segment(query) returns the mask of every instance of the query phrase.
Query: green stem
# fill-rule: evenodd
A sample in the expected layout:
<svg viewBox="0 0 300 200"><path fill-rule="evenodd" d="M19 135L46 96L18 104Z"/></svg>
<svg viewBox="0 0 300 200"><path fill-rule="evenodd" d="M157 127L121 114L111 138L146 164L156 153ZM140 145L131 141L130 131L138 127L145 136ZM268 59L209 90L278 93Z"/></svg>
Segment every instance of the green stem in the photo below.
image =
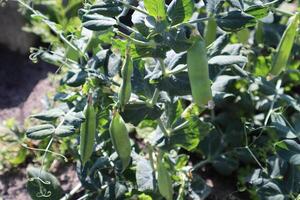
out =
<svg viewBox="0 0 300 200"><path fill-rule="evenodd" d="M170 137L170 133L169 132L164 125L161 119L157 119L158 125L162 131L166 138L167 136L167 138Z"/></svg>
<svg viewBox="0 0 300 200"><path fill-rule="evenodd" d="M282 10L278 8L274 9L275 12L283 15L285 15L291 17L289 16L294 16L294 13L289 12L284 10Z"/></svg>
<svg viewBox="0 0 300 200"><path fill-rule="evenodd" d="M166 67L163 59L161 58L158 59L159 61L162 72L163 77L166 77L167 75Z"/></svg>
<svg viewBox="0 0 300 200"><path fill-rule="evenodd" d="M135 44L138 45L148 47L156 48L156 44L152 42L146 42L138 40L135 39L131 37L120 31L115 31L117 35L121 35L120 36L125 38L129 40Z"/></svg>
<svg viewBox="0 0 300 200"><path fill-rule="evenodd" d="M59 200L67 200L71 198L76 192L77 194L78 189L79 191L82 186L82 184L80 183L78 184L68 193L63 197Z"/></svg>
<svg viewBox="0 0 300 200"><path fill-rule="evenodd" d="M120 0L119 2L121 3L126 7L134 10L146 15L149 16L148 12L145 11L141 9L131 5L128 3L124 1Z"/></svg>
<svg viewBox="0 0 300 200"><path fill-rule="evenodd" d="M139 32L132 28L124 24L117 19L117 25L118 25L123 28L130 32L139 33Z"/></svg>
<svg viewBox="0 0 300 200"><path fill-rule="evenodd" d="M176 28L183 25L187 25L201 22L207 21L211 18L209 17L203 17L205 18L201 18L193 20L187 22L183 22L178 24L171 27L171 29L174 28Z"/></svg>
<svg viewBox="0 0 300 200"><path fill-rule="evenodd" d="M209 163L210 163L210 160L208 159L204 160L203 160L196 164L195 164L191 170L192 172L200 168Z"/></svg>
<svg viewBox="0 0 300 200"><path fill-rule="evenodd" d="M45 152L42 159L41 170L41 172L44 167L44 163L46 158L47 153L49 150L54 140L54 138L52 137L49 142L45 150Z"/></svg>
<svg viewBox="0 0 300 200"><path fill-rule="evenodd" d="M160 90L156 88L153 95L152 100L151 98L150 103L151 107L153 107L157 102L159 97L160 91Z"/></svg>
<svg viewBox="0 0 300 200"><path fill-rule="evenodd" d="M172 133L183 129L187 127L188 127L189 123L189 121L186 121L182 123L176 127L172 130Z"/></svg>
<svg viewBox="0 0 300 200"><path fill-rule="evenodd" d="M250 154L259 166L264 172L268 172L267 171L262 165L259 160L258 160L254 154L248 146L245 147Z"/></svg>

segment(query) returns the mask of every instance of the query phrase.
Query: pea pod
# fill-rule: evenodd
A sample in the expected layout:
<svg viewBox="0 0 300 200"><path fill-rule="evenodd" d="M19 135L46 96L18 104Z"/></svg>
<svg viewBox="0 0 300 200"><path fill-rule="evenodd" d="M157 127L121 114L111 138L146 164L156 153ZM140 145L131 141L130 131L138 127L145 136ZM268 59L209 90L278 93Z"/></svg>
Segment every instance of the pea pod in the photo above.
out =
<svg viewBox="0 0 300 200"><path fill-rule="evenodd" d="M92 104L92 101L90 97L88 103L86 106L84 110L84 112L86 120L81 124L80 133L80 154L83 165L87 164L86 163L90 158L92 154L94 145L94 141L96 130L96 112Z"/></svg>
<svg viewBox="0 0 300 200"><path fill-rule="evenodd" d="M109 129L110 135L114 148L122 162L122 170L124 171L128 166L130 162L131 158L131 148L130 141L127 128L126 127L125 123L120 114L117 111L113 113L113 117L110 124Z"/></svg>
<svg viewBox="0 0 300 200"><path fill-rule="evenodd" d="M210 15L205 31L204 36L206 44L206 46L208 46L213 42L216 40L217 28L217 24L215 19L213 15Z"/></svg>
<svg viewBox="0 0 300 200"><path fill-rule="evenodd" d="M293 45L297 32L297 30L299 22L299 14L296 14L290 18L290 22L283 35L274 55L272 63L272 68L270 72L271 76L276 76L280 74L285 68L287 64Z"/></svg>
<svg viewBox="0 0 300 200"><path fill-rule="evenodd" d="M118 95L120 107L123 109L124 107L128 102L130 98L131 94L131 89L132 87L131 82L131 78L133 71L133 63L128 51L127 50L124 63L121 70L122 77L123 79L120 90Z"/></svg>
<svg viewBox="0 0 300 200"><path fill-rule="evenodd" d="M192 93L193 99L194 101L197 105L202 107L208 104L212 99L211 83L210 83L208 67L208 62L205 42L203 40L199 34L197 32L197 35L193 35L194 42L190 49L188 49L187 54L187 62L188 72Z"/></svg>
<svg viewBox="0 0 300 200"><path fill-rule="evenodd" d="M167 199L168 200L172 200L174 191L173 190L171 177L169 173L165 167L162 160L162 156L160 152L157 161L157 179L159 191L163 197Z"/></svg>

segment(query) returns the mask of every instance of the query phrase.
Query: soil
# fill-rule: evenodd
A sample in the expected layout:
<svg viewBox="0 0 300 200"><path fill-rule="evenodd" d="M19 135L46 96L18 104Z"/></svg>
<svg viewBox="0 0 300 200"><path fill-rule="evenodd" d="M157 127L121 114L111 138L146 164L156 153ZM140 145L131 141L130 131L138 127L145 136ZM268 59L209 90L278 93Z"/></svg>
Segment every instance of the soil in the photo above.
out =
<svg viewBox="0 0 300 200"><path fill-rule="evenodd" d="M16 52L11 51L4 47L0 46L0 114L0 123L4 120L10 118L15 118L22 125L24 121L32 112L36 112L43 109L43 102L47 94L54 92L54 89L50 81L47 79L48 73L52 73L56 71L56 67L47 65L47 64L41 62L41 63L34 64L28 59L28 55L23 55Z"/></svg>

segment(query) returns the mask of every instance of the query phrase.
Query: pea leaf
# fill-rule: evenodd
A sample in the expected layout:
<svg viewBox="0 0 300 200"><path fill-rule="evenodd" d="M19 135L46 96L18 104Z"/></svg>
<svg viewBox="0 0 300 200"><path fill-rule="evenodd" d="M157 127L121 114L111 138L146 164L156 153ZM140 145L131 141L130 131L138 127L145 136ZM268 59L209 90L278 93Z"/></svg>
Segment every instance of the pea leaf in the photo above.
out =
<svg viewBox="0 0 300 200"><path fill-rule="evenodd" d="M233 158L232 158L227 155L223 154L219 156L212 162L213 167L220 173L220 174L228 176L229 175L235 170L238 168L238 161Z"/></svg>
<svg viewBox="0 0 300 200"><path fill-rule="evenodd" d="M84 15L82 19L83 25L86 28L90 30L97 31L102 31L107 29L117 24L115 19L111 18L112 17L107 17L100 15L96 13L92 14L88 14Z"/></svg>
<svg viewBox="0 0 300 200"><path fill-rule="evenodd" d="M194 9L194 4L192 0L173 0L168 7L168 9L167 11L170 18L172 22L172 25L175 25L184 22L188 21L192 16Z"/></svg>
<svg viewBox="0 0 300 200"><path fill-rule="evenodd" d="M62 125L58 127L57 127L55 131L55 135L57 135L59 137L66 137L71 135L75 133L75 128L74 126L66 125Z"/></svg>
<svg viewBox="0 0 300 200"><path fill-rule="evenodd" d="M56 178L56 177L49 173L40 169L31 167L27 169L28 176L29 178L27 184L27 189L30 195L33 200L42 200L40 199L47 200L59 199L62 195L62 189L59 182Z"/></svg>
<svg viewBox="0 0 300 200"><path fill-rule="evenodd" d="M53 108L55 109L50 109L50 110L39 113L31 116L31 117L41 120L47 121L51 121L57 119L59 117L64 115L64 113L61 109L57 108Z"/></svg>
<svg viewBox="0 0 300 200"><path fill-rule="evenodd" d="M114 1L108 1L106 2L98 2L90 8L90 10L86 13L88 14L92 14L96 13L100 15L102 15L108 17L114 17L120 15L122 11L123 10L121 6L122 4L118 2Z"/></svg>
<svg viewBox="0 0 300 200"><path fill-rule="evenodd" d="M42 124L44 125L39 125L31 127L32 128L27 129L26 134L27 137L33 139L38 140L43 139L51 135L55 132L55 127L53 125L49 124Z"/></svg>
<svg viewBox="0 0 300 200"><path fill-rule="evenodd" d="M157 21L161 21L165 20L167 16L166 13L165 1L163 0L144 0L144 5L149 14L154 17Z"/></svg>
<svg viewBox="0 0 300 200"><path fill-rule="evenodd" d="M284 140L275 144L275 149L278 155L283 159L293 165L300 165L300 144L293 140Z"/></svg>
<svg viewBox="0 0 300 200"><path fill-rule="evenodd" d="M231 32L235 32L245 28L247 27L254 26L256 23L256 18L246 13L239 11L234 11L229 12L224 16L218 16L217 19L217 23L219 27L225 31Z"/></svg>
<svg viewBox="0 0 300 200"><path fill-rule="evenodd" d="M151 166L150 162L142 157L140 157L137 162L136 171L136 178L138 189L138 190L144 192L142 191L153 190L154 188L154 183L155 185L153 174L153 170Z"/></svg>
<svg viewBox="0 0 300 200"><path fill-rule="evenodd" d="M162 110L158 106L150 107L145 103L133 104L135 103L130 103L126 105L123 112L121 112L121 114L123 118L126 123L131 123L136 126L142 121L146 119L153 120L157 119L162 114Z"/></svg>
<svg viewBox="0 0 300 200"><path fill-rule="evenodd" d="M261 19L265 17L269 14L269 8L265 6L261 5L253 5L255 6L251 6L246 9L245 12L246 13L256 18L257 19Z"/></svg>
<svg viewBox="0 0 300 200"><path fill-rule="evenodd" d="M247 57L242 56L226 55L219 55L221 56L216 56L211 58L208 62L211 65L223 66L235 64L243 64L248 62L248 61Z"/></svg>

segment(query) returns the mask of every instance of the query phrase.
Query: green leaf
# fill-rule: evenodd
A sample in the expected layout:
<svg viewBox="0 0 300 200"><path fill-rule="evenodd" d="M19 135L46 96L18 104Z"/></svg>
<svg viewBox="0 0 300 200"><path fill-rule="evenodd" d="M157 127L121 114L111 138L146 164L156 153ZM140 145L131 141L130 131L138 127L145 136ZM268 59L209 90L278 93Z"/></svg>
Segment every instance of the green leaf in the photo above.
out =
<svg viewBox="0 0 300 200"><path fill-rule="evenodd" d="M75 128L74 126L66 125L62 125L58 127L57 127L55 131L55 135L57 135L59 137L66 137L71 135L75 133Z"/></svg>
<svg viewBox="0 0 300 200"><path fill-rule="evenodd" d="M300 144L293 140L284 140L275 144L275 149L278 155L283 159L293 165L300 165Z"/></svg>
<svg viewBox="0 0 300 200"><path fill-rule="evenodd" d="M136 169L136 180L138 188L138 190L143 192L146 191L150 191L154 190L154 183L153 170L151 165L149 161L142 157L140 157L137 162Z"/></svg>
<svg viewBox="0 0 300 200"><path fill-rule="evenodd" d="M118 2L114 1L108 1L104 2L98 2L90 8L90 10L86 13L88 14L92 14L96 13L100 15L102 15L108 17L114 17L120 15L123 9L122 8L122 4Z"/></svg>
<svg viewBox="0 0 300 200"><path fill-rule="evenodd" d="M241 56L225 55L218 55L220 56L211 57L213 58L209 59L208 64L211 65L223 66L235 64L244 64L248 62L248 61L247 57Z"/></svg>
<svg viewBox="0 0 300 200"><path fill-rule="evenodd" d="M37 140L43 139L51 135L55 132L55 127L53 125L49 124L42 124L44 125L39 125L31 127L26 131L26 136L29 138Z"/></svg>
<svg viewBox="0 0 300 200"><path fill-rule="evenodd" d="M157 21L162 21L166 20L167 14L166 16L166 11L165 0L144 0L144 5L146 9L151 16L155 17Z"/></svg>
<svg viewBox="0 0 300 200"><path fill-rule="evenodd" d="M73 87L77 87L83 85L85 82L88 75L87 72L86 72L82 70L78 71L74 71L76 72L71 71L70 70L62 80L64 84L65 83L69 86Z"/></svg>
<svg viewBox="0 0 300 200"><path fill-rule="evenodd" d="M217 23L219 27L225 31L232 32L236 32L240 30L248 27L253 26L256 24L256 18L246 13L239 11L231 11L232 12L228 12L226 15L217 17Z"/></svg>
<svg viewBox="0 0 300 200"><path fill-rule="evenodd" d="M191 117L193 118L189 119L188 124L184 128L173 132L170 137L170 143L168 143L172 146L178 146L183 148L189 151L191 151L195 149L198 146L200 139L199 135L203 133L199 133L199 127L204 125L200 120L198 117Z"/></svg>
<svg viewBox="0 0 300 200"><path fill-rule="evenodd" d="M220 154L224 147L222 136L222 135L215 130L213 130L202 140L201 141L199 147L198 147L205 156L210 160L212 160Z"/></svg>
<svg viewBox="0 0 300 200"><path fill-rule="evenodd" d="M261 19L265 17L269 14L269 8L263 5L253 5L255 6L251 6L247 8L244 12L256 18L257 19Z"/></svg>
<svg viewBox="0 0 300 200"><path fill-rule="evenodd" d="M221 174L226 176L230 175L234 171L237 169L238 169L238 161L235 159L228 156L224 154L223 154L219 156L212 162L213 167Z"/></svg>
<svg viewBox="0 0 300 200"><path fill-rule="evenodd" d="M50 110L39 113L31 116L31 117L41 120L47 121L51 121L57 119L59 117L63 116L65 114L64 111L58 108L53 108L55 109L50 109Z"/></svg>
<svg viewBox="0 0 300 200"><path fill-rule="evenodd" d="M293 130L289 127L287 125L285 121L281 115L275 113L271 115L271 125L272 129L274 129L277 133L280 138L284 138L292 139L297 138L297 137Z"/></svg>
<svg viewBox="0 0 300 200"><path fill-rule="evenodd" d="M108 17L103 16L96 13L92 14L90 14L84 15L82 20L83 24L84 27L90 30L97 31L102 31L108 29L113 26L117 24L116 20L114 18Z"/></svg>
<svg viewBox="0 0 300 200"><path fill-rule="evenodd" d="M123 118L126 123L131 123L136 126L142 121L147 119L150 120L154 120L158 118L159 118L162 113L162 109L157 106L149 107L146 103L133 104L135 103L130 103L126 105L124 110L121 114Z"/></svg>
<svg viewBox="0 0 300 200"><path fill-rule="evenodd" d="M206 1L206 6L208 14L209 13L217 13L218 9L220 8L223 3L223 1L221 0L206 0L205 3Z"/></svg>
<svg viewBox="0 0 300 200"><path fill-rule="evenodd" d="M28 192L33 200L47 200L60 199L62 196L62 189L58 180L51 174L47 172L37 168L35 168L31 167L27 169L28 177L27 188Z"/></svg>
<svg viewBox="0 0 300 200"><path fill-rule="evenodd" d="M237 8L241 10L243 9L243 0L226 0L230 5Z"/></svg>
<svg viewBox="0 0 300 200"><path fill-rule="evenodd" d="M211 188L206 185L205 180L202 179L199 175L195 174L193 174L193 178L191 183L189 187L189 197L194 200L199 200L206 199L207 197L211 192Z"/></svg>
<svg viewBox="0 0 300 200"><path fill-rule="evenodd" d="M169 4L168 8L167 13L168 11L168 16L169 16L172 22L172 25L175 25L184 22L186 22L192 17L194 9L194 2L191 0L174 0Z"/></svg>

